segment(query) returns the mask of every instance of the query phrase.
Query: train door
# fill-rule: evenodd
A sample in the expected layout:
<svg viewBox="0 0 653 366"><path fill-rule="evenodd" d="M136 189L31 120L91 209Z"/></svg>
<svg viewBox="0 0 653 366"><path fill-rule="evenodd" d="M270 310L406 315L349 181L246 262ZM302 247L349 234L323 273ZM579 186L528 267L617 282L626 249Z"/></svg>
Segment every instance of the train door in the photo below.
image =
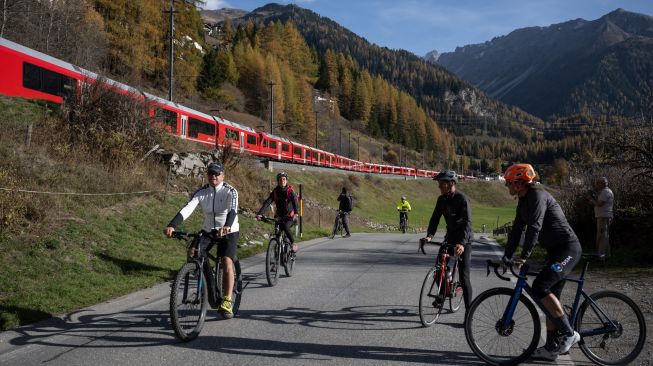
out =
<svg viewBox="0 0 653 366"><path fill-rule="evenodd" d="M181 115L180 133L180 137L182 138L186 138L187 134L188 116L184 115Z"/></svg>
<svg viewBox="0 0 653 366"><path fill-rule="evenodd" d="M244 153L245 144L244 141L244 132L240 131L239 130L240 138L240 152L241 154Z"/></svg>

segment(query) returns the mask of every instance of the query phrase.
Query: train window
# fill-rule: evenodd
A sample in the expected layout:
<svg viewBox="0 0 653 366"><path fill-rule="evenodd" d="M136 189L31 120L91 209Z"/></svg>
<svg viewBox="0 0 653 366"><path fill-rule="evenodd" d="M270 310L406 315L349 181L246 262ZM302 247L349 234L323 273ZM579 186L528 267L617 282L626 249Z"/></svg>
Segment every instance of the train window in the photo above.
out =
<svg viewBox="0 0 653 366"><path fill-rule="evenodd" d="M267 148L268 142L267 144L267 140L263 140L262 143L262 147Z"/></svg>
<svg viewBox="0 0 653 366"><path fill-rule="evenodd" d="M301 155L301 148L299 147L294 147L293 150L293 154L296 155Z"/></svg>
<svg viewBox="0 0 653 366"><path fill-rule="evenodd" d="M287 144L282 144L282 151L285 152L289 152L290 150L290 146Z"/></svg>
<svg viewBox="0 0 653 366"><path fill-rule="evenodd" d="M247 135L247 144L252 145L256 145L257 141L256 136L252 135Z"/></svg>
<svg viewBox="0 0 653 366"><path fill-rule="evenodd" d="M270 141L269 143L269 147L273 149L276 149L277 145L275 141Z"/></svg>
<svg viewBox="0 0 653 366"><path fill-rule="evenodd" d="M66 76L26 62L23 62L23 87L66 98L71 95L74 89L74 79Z"/></svg>
<svg viewBox="0 0 653 366"><path fill-rule="evenodd" d="M175 113L159 107L155 107L154 110L155 115L154 116L155 121L162 122L165 126L169 126L173 132L176 132L177 124L176 125L177 119L177 114Z"/></svg>
<svg viewBox="0 0 653 366"><path fill-rule="evenodd" d="M228 139L236 141L238 141L238 132L234 130L227 128L225 131L225 138Z"/></svg>
<svg viewBox="0 0 653 366"><path fill-rule="evenodd" d="M313 152L313 159L316 160L318 159L318 154L317 152Z"/></svg>
<svg viewBox="0 0 653 366"><path fill-rule="evenodd" d="M214 137L215 135L215 125L211 123L190 117L188 124L188 131L187 136L193 138L197 138L200 133L206 135Z"/></svg>

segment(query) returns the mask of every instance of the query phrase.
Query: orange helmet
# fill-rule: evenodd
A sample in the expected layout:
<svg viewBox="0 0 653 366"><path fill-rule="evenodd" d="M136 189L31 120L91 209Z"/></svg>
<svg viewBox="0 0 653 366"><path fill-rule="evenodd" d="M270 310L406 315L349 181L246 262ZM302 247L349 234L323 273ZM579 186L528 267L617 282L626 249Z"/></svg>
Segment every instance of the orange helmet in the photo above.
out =
<svg viewBox="0 0 653 366"><path fill-rule="evenodd" d="M511 166L505 171L504 176L505 180L509 182L518 181L523 181L527 183L531 183L535 179L537 175L533 168L530 164L519 163Z"/></svg>

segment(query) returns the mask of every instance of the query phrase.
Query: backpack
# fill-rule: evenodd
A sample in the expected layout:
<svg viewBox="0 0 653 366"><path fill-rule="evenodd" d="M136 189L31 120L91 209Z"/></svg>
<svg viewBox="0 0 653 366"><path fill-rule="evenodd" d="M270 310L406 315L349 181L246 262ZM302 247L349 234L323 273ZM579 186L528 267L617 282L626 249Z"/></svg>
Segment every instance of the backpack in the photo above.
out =
<svg viewBox="0 0 653 366"><path fill-rule="evenodd" d="M292 218L295 215L294 208L292 205L291 198L291 193L295 191L292 185L288 185L287 190L287 195L285 203L286 203L286 210L288 210L288 216ZM277 189L276 187L273 191L273 199L276 206L277 203ZM290 205L290 210L288 207L289 203ZM279 211L278 207L277 209L277 213Z"/></svg>
<svg viewBox="0 0 653 366"><path fill-rule="evenodd" d="M344 200L341 200L342 204L343 211L347 212L351 212L353 208L353 198L350 194L346 194Z"/></svg>

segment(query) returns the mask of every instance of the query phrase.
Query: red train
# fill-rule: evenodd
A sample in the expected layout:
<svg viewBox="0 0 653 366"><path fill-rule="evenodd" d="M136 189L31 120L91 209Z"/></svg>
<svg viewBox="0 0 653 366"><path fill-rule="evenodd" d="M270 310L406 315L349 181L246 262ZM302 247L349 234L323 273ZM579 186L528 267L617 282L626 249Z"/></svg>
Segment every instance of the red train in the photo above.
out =
<svg viewBox="0 0 653 366"><path fill-rule="evenodd" d="M230 145L242 153L246 153L272 160L370 173L403 175L419 177L432 177L435 171L379 164L365 163L289 140L220 118L208 115L141 91L113 80L106 80L115 90L136 96L143 95L152 101L151 116L164 125L171 134L212 147ZM7 96L46 100L59 103L80 89L84 80L98 80L98 75L52 57L0 37L0 93Z"/></svg>

